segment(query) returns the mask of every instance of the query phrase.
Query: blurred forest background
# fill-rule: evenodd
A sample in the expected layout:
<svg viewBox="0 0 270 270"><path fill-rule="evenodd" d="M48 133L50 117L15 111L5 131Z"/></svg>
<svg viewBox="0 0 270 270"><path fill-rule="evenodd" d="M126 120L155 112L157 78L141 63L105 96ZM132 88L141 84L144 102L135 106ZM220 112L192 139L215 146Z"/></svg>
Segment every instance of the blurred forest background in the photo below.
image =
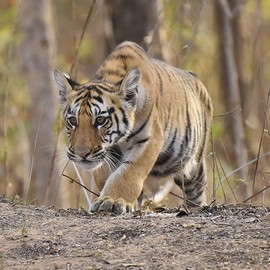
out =
<svg viewBox="0 0 270 270"><path fill-rule="evenodd" d="M270 1L266 0L102 0L53 0L0 0L0 7L0 159L0 194L34 203L50 205L67 208L85 206L86 202L81 186L60 175L64 174L78 180L72 166L66 166L61 161L65 152L66 138L59 115L58 96L52 77L54 67L70 74L73 78L82 82L88 81L105 58L117 44L125 40L138 42L151 55L177 67L194 71L207 87L214 104L214 114L211 138L207 153L209 181L207 194L209 203L235 203L246 202L256 204L270 204L270 133L269 129L270 45ZM170 195L166 202L169 207L178 203L175 196ZM90 175L81 172L85 185L90 186ZM180 189L172 187L171 191L181 196ZM151 188L151 182L148 188L154 194L158 191Z"/></svg>

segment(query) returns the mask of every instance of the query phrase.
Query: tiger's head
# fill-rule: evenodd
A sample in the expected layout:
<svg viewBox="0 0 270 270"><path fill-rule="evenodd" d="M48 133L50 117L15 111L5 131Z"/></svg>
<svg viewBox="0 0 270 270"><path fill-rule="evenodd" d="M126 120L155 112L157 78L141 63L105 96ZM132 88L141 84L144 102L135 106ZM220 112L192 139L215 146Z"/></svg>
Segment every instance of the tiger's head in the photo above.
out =
<svg viewBox="0 0 270 270"><path fill-rule="evenodd" d="M134 125L135 113L138 96L138 88L141 76L140 70L136 67L130 69L118 85L112 84L103 79L97 79L85 84L81 85L72 80L66 75L58 70L54 70L54 77L59 92L60 100L66 131L70 144L67 151L67 155L69 159L90 170L99 167L106 159L106 154L111 148L129 135Z"/></svg>

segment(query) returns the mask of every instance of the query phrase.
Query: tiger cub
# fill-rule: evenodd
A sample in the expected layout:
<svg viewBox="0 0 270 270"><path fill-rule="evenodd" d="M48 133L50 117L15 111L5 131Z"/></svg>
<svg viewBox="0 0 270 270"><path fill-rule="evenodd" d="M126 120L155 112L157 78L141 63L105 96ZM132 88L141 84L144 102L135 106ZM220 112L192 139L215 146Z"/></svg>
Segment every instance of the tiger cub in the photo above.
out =
<svg viewBox="0 0 270 270"><path fill-rule="evenodd" d="M87 170L94 171L96 184L101 194L91 205L91 211L102 211L113 212L118 214L132 211L138 198L142 191L145 180L150 176L160 177L171 176L183 191L188 206L199 206L205 203L206 168L205 163L205 153L212 117L212 103L207 91L199 79L191 72L178 69L152 58L138 45L132 42L124 42L115 48L94 75L90 82L81 85L71 79L66 75L57 70L54 71L54 77L58 88L66 130L70 145L67 151L67 157Z"/></svg>

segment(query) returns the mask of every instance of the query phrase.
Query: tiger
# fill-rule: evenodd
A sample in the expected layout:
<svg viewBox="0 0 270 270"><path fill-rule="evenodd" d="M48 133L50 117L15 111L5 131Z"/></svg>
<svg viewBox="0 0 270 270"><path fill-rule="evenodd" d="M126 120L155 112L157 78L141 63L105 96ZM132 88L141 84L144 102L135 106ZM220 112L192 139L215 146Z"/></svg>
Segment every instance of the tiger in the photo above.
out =
<svg viewBox="0 0 270 270"><path fill-rule="evenodd" d="M94 173L95 182L100 194L91 204L90 211L95 212L105 211L120 214L134 211L146 180L150 177L154 178L169 177L182 189L187 207L191 208L201 206L206 203L205 192L207 181L205 155L212 117L212 102L206 88L195 73L176 68L157 59L151 58L142 47L132 41L125 41L117 46L98 69L89 82L80 84L61 71L54 69L54 79L58 88L63 119L69 143L67 150L67 157L84 169Z"/></svg>

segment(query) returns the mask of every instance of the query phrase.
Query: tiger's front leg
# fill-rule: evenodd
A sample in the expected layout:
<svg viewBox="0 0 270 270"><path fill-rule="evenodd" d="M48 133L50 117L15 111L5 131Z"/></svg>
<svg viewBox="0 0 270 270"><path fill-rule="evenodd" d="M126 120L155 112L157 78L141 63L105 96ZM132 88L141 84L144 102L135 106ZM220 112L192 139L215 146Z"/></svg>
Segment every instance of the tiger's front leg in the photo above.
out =
<svg viewBox="0 0 270 270"><path fill-rule="evenodd" d="M139 144L133 146L131 153L127 157L128 159L124 161L122 165L108 178L100 194L100 197L94 201L91 207L92 212L100 211L113 212L117 214L131 212L134 208L136 202L142 190L144 182L150 173L161 150L163 142L163 137L160 127L152 128L152 134L147 141L143 145Z"/></svg>

